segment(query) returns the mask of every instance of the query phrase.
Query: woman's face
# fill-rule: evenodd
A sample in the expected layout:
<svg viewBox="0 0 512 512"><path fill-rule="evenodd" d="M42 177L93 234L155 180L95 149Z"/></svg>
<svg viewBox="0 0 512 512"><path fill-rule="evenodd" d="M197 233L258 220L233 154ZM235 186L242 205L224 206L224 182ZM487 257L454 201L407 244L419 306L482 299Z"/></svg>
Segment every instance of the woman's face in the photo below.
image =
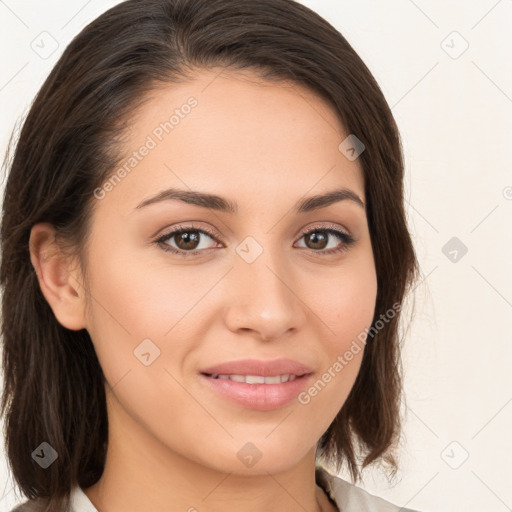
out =
<svg viewBox="0 0 512 512"><path fill-rule="evenodd" d="M358 160L349 159L337 148L347 136L334 113L323 100L295 84L270 84L251 74L202 72L191 82L159 88L143 105L126 132L125 151L111 182L96 190L91 239L87 251L89 299L86 323L108 383L113 389L107 393L110 431L153 458L172 453L224 473L261 474L289 469L313 449L344 403L357 376L363 352L352 349L359 334L372 325L377 289L373 255L364 206L349 198L297 210L308 198L346 188L365 202L363 173ZM243 376L214 379L203 374L214 366L249 359L259 361L263 366L221 369L219 373ZM223 197L216 201L171 199L171 190ZM276 375L310 372L289 382L274 383ZM274 377L263 383L238 382L247 375ZM303 368L265 365L283 359L294 361ZM166 236L175 228L187 228L182 235ZM343 356L353 350L350 362ZM321 378L330 369L331 379ZM307 391L320 379L314 392Z"/></svg>

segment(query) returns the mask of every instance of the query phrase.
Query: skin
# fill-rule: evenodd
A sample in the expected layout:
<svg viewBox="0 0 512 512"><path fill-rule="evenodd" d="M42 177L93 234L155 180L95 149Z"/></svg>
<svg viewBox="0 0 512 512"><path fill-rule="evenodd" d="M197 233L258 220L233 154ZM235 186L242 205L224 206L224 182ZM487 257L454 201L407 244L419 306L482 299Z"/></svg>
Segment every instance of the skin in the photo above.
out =
<svg viewBox="0 0 512 512"><path fill-rule="evenodd" d="M95 199L91 238L86 254L88 294L77 262L54 247L52 226L43 222L33 227L30 242L31 257L43 292L59 322L69 329L88 329L105 375L109 424L109 444L105 470L97 484L83 490L100 512L117 512L134 510L208 512L337 511L314 481L316 444L345 402L360 368L362 349L306 406L296 401L271 411L250 410L228 401L203 385L197 372L214 364L242 358L276 359L283 356L311 366L315 381L347 350L360 332L371 325L377 292L377 281L365 209L348 199L302 215L291 209L301 199L342 187L350 188L365 202L363 172L358 160L350 161L337 148L347 134L329 103L295 83L264 83L254 72L199 71L193 81L158 88L136 113L125 134L125 154L128 158L157 126L193 95L199 104L116 186L100 200ZM232 215L169 199L137 210L136 205L170 187L213 193L239 203L239 213ZM217 240L201 234L200 255L185 258L165 251L155 240L177 225L194 221L194 227L214 230ZM302 233L329 223L357 239L346 251L324 256L320 253L344 243L332 234L323 246L314 244ZM264 251L250 265L235 250L248 235L254 238ZM147 337L160 349L160 355L147 367L134 354L134 350ZM250 441L263 455L255 465L247 468L236 455ZM186 251L174 236L167 244Z"/></svg>

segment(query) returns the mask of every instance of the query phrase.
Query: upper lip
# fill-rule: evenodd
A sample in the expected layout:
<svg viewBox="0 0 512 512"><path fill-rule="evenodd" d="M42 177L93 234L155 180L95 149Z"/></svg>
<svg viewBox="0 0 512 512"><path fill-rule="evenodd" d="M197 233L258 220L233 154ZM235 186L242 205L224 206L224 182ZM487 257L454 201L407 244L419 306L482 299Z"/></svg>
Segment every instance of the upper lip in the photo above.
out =
<svg viewBox="0 0 512 512"><path fill-rule="evenodd" d="M299 362L289 359L262 360L252 359L244 359L242 360L230 361L207 368L200 372L204 374L223 375L251 375L268 377L273 376L290 374L298 376L301 376L312 372L311 368Z"/></svg>

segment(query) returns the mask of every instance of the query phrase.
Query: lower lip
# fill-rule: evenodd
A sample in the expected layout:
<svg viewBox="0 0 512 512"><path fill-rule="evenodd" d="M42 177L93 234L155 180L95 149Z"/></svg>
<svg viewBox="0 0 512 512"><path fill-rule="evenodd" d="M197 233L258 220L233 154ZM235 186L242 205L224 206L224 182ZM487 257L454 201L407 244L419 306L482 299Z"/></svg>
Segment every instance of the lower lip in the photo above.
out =
<svg viewBox="0 0 512 512"><path fill-rule="evenodd" d="M306 386L313 374L307 374L296 378L292 381L284 382L277 384L250 384L235 381L228 379L215 379L204 374L200 374L201 379L214 390L226 398L234 402L243 407L255 410L270 410L282 407L293 401Z"/></svg>

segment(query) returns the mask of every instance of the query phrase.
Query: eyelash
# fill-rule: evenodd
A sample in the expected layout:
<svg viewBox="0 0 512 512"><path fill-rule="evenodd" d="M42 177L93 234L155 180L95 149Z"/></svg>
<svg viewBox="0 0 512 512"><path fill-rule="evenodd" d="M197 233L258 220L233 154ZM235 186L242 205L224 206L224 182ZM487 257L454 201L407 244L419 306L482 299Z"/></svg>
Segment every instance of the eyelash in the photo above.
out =
<svg viewBox="0 0 512 512"><path fill-rule="evenodd" d="M192 231L207 235L216 241L218 241L213 233L206 229L201 229L191 226L180 226L165 234L158 238L155 242L162 247L163 250L185 257L195 256L207 250L203 249L187 251L179 250L172 247L165 243L176 235ZM351 235L340 230L331 225L326 226L320 226L302 233L300 239L307 235L317 232L322 232L331 234L338 238L342 243L336 249L322 250L318 250L308 249L312 252L323 256L328 256L337 253L342 253L348 250L356 241Z"/></svg>

